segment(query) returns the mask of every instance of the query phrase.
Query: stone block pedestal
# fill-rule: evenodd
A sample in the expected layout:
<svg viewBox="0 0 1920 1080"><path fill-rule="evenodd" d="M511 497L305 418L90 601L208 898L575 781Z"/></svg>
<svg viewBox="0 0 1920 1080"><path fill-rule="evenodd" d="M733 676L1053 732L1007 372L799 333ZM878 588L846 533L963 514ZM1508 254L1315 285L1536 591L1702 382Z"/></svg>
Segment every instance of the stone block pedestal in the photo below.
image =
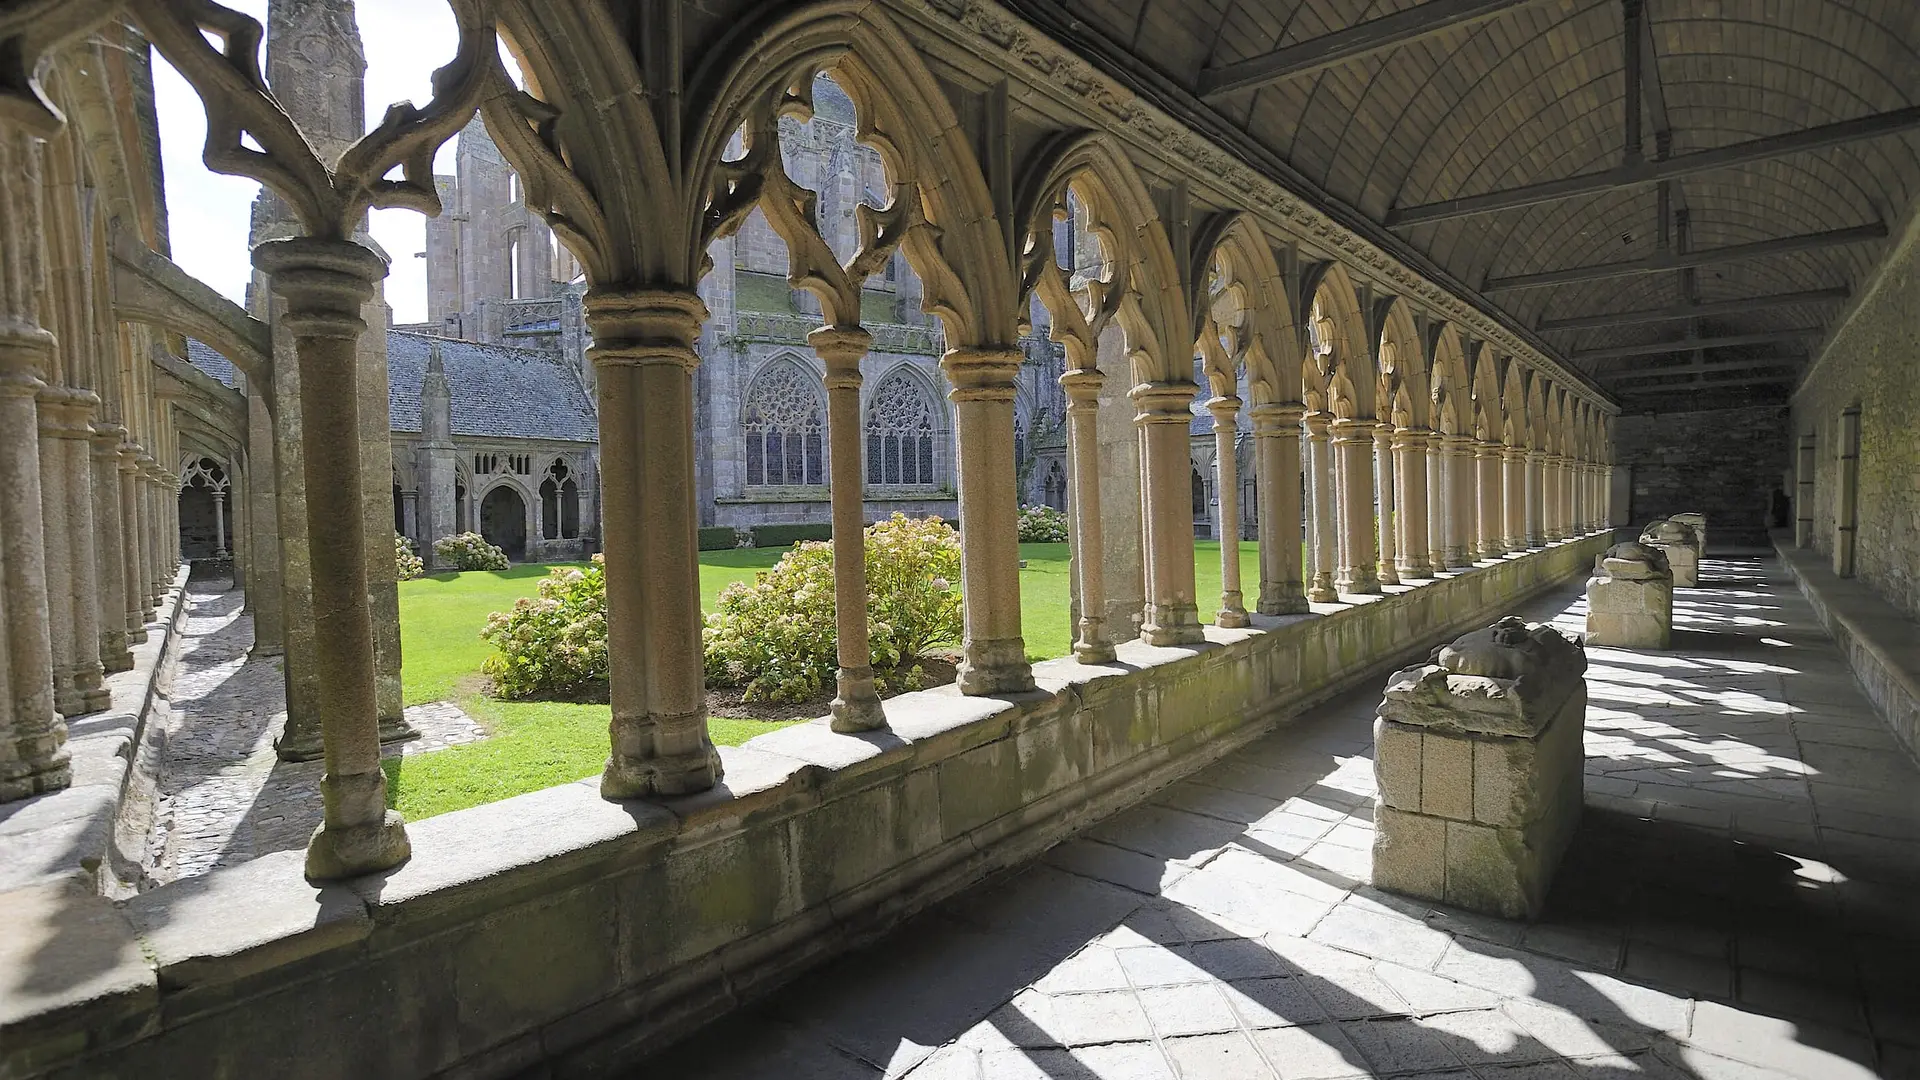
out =
<svg viewBox="0 0 1920 1080"><path fill-rule="evenodd" d="M1429 663L1397 672L1390 681L1375 726L1375 767L1379 790L1372 882L1382 889L1509 918L1535 918L1542 912L1551 878L1577 826L1583 800L1584 651L1557 631L1509 617L1437 650Z"/></svg>
<svg viewBox="0 0 1920 1080"><path fill-rule="evenodd" d="M1683 513L1670 516L1669 520L1686 525L1693 529L1695 533L1695 550L1697 558L1704 559L1705 552L1707 545L1707 520L1705 515L1700 513Z"/></svg>
<svg viewBox="0 0 1920 1080"><path fill-rule="evenodd" d="M1654 547L1629 542L1611 548L1597 559L1593 575L1587 583L1586 643L1628 649L1667 649L1671 643L1673 581L1665 555Z"/></svg>
<svg viewBox="0 0 1920 1080"><path fill-rule="evenodd" d="M1667 559L1674 587L1697 588L1700 544L1698 535L1691 526L1671 518L1650 523L1643 531L1638 543L1659 550Z"/></svg>

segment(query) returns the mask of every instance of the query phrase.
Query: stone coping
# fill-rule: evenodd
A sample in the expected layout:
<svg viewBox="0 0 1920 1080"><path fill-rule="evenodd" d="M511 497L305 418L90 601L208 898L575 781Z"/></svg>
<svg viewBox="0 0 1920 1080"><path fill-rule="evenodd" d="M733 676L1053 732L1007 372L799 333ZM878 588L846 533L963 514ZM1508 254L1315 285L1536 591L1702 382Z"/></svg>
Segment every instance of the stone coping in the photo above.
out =
<svg viewBox="0 0 1920 1080"><path fill-rule="evenodd" d="M413 859L387 873L319 889L302 880L300 851L278 853L154 889L119 904L59 882L4 897L18 932L0 952L0 996L0 1077L14 1080L73 1065L87 1075L510 1075L540 1064L561 1076L631 1056L686 1032L994 872L1010 867L1241 746L1297 712L1427 655L1432 645L1490 621L1533 594L1584 574L1612 537L1605 531L1295 616L1254 618L1249 629L1207 628L1205 644L1171 647L1124 643L1114 664L1086 666L1067 658L1035 664L1036 691L992 698L964 697L949 685L886 700L887 730L844 736L815 721L721 749L726 779L712 791L670 800L618 803L601 799L596 777L409 824Z"/></svg>
<svg viewBox="0 0 1920 1080"><path fill-rule="evenodd" d="M35 884L74 878L87 889L119 895L129 894L141 871L138 847L126 850L129 828L115 828L122 811L136 819L145 807L132 765L139 758L156 705L163 708L166 673L177 652L177 627L182 614L189 568L182 565L147 628L148 640L131 646L133 668L105 676L112 700L109 709L68 720L73 784L60 791L0 806L0 894ZM134 842L144 844L144 829Z"/></svg>
<svg viewBox="0 0 1920 1080"><path fill-rule="evenodd" d="M1815 550L1794 547L1791 533L1772 533L1773 549L1841 650L1863 688L1910 756L1920 763L1920 626L1858 579L1837 577L1825 556Z"/></svg>

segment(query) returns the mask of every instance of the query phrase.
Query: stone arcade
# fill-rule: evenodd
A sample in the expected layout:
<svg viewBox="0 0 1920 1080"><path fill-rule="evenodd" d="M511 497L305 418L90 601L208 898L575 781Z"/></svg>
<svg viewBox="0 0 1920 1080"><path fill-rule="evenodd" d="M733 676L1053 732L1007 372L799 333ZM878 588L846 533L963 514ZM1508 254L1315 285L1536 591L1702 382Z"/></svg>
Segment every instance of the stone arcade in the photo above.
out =
<svg viewBox="0 0 1920 1080"><path fill-rule="evenodd" d="M1920 602L1916 295L1920 10L1902 0L1605 0L1197 5L1181 0L450 1L460 29L430 97L365 124L363 70L344 1L269 4L271 32L209 0L0 0L0 953L0 1077L625 1075L989 1077L1495 1075L1509 1065L1563 1075L1866 1077L1911 1072L1920 686L1910 641ZM458 520L464 467L467 516L511 486L530 545L599 542L606 560L611 726L600 776L410 823L391 809L380 744L404 736L392 530ZM191 534L231 552L263 653L283 667L282 756L322 758L324 821L309 843L157 886L146 880L144 802L182 648L181 484L193 488ZM696 529L753 504L824 512L837 528L838 695L830 716L716 749L706 719ZM951 506L960 526L965 629L956 685L877 700L855 524L876 502ZM157 52L207 108L209 167L259 180L248 307L226 303L170 261L149 66ZM1650 519L1692 558L1691 511L1714 519L1713 569L1677 612L1686 653L1571 643L1591 569L1631 577L1615 531ZM458 263L432 327L390 328L369 209L444 212L440 244L516 232L505 261ZM494 348L563 376L590 402L593 440L462 427L459 357ZM1036 490L1071 510L1073 655L1031 662L1021 618L1017 507ZM432 175L435 150L466 132L470 173L490 145L505 199ZM697 435L724 414L758 423L759 449L703 462ZM1203 517L1221 538L1219 592L1201 595L1194 535ZM1768 533L1768 494L1791 478L1795 536ZM853 145L859 168L812 168Z"/></svg>

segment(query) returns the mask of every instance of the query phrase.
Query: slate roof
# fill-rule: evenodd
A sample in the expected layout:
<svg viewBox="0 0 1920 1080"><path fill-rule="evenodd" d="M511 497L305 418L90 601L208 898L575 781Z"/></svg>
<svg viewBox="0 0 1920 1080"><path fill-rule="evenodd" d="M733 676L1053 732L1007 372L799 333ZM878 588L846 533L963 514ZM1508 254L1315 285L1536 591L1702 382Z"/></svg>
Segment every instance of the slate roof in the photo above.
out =
<svg viewBox="0 0 1920 1080"><path fill-rule="evenodd" d="M408 332L388 331L390 427L399 432L421 432L421 388L432 343L438 339L451 394L451 428L454 435L588 442L597 441L597 422L589 400L574 374L551 352L443 339ZM229 387L237 386L233 364L205 343L188 338L188 359L195 367Z"/></svg>
<svg viewBox="0 0 1920 1080"><path fill-rule="evenodd" d="M391 428L400 432L421 432L421 387L432 343L438 341L451 395L451 432L457 436L499 437L584 442L597 441L597 420L586 395L572 371L551 352L436 338L420 334L389 330L388 347Z"/></svg>

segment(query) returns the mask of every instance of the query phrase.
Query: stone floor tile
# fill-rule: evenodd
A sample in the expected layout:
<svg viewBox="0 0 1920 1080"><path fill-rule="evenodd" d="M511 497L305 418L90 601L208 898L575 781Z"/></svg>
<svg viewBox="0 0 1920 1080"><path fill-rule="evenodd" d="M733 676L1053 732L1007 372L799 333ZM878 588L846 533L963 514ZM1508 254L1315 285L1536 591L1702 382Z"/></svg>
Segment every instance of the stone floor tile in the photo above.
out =
<svg viewBox="0 0 1920 1080"><path fill-rule="evenodd" d="M1091 992L1126 988L1131 985L1115 951L1102 945L1089 945L1050 971L1034 985L1034 989L1050 995Z"/></svg>
<svg viewBox="0 0 1920 1080"><path fill-rule="evenodd" d="M1457 1058L1468 1065L1523 1062L1552 1058L1558 1055L1517 1021L1498 1008L1427 1016L1418 1021L1419 1026L1443 1039Z"/></svg>
<svg viewBox="0 0 1920 1080"><path fill-rule="evenodd" d="M1223 850L1202 872L1228 876L1260 889L1278 889L1328 903L1337 903L1347 896L1350 887L1328 879L1335 876L1317 872L1309 867L1277 861L1242 847L1237 842Z"/></svg>
<svg viewBox="0 0 1920 1080"><path fill-rule="evenodd" d="M1575 1063L1554 1060L1512 1064L1488 1065L1476 1068L1473 1074L1481 1080L1580 1080L1584 1077L1599 1077L1611 1074L1626 1077L1638 1075L1641 1071L1630 1059L1598 1058Z"/></svg>
<svg viewBox="0 0 1920 1080"><path fill-rule="evenodd" d="M1363 883L1371 880L1371 849L1354 847L1324 841L1320 841L1308 847L1300 856L1301 861L1326 872L1340 876L1354 883Z"/></svg>
<svg viewBox="0 0 1920 1080"><path fill-rule="evenodd" d="M1080 1071L1065 1071L1053 1074L1054 1080L1065 1078L1083 1078L1087 1080L1174 1080L1176 1075L1161 1048L1150 1042L1127 1042L1076 1048L1070 1052L1071 1059L1080 1067Z"/></svg>
<svg viewBox="0 0 1920 1080"><path fill-rule="evenodd" d="M1310 932L1334 906L1333 902L1283 890L1265 888L1207 866L1180 880L1166 891L1166 899L1204 913L1215 914L1262 932L1303 936Z"/></svg>
<svg viewBox="0 0 1920 1080"><path fill-rule="evenodd" d="M1412 1009L1389 985L1370 970L1336 970L1302 975L1300 979L1331 1018L1342 1020L1363 1019L1407 1014Z"/></svg>
<svg viewBox="0 0 1920 1080"><path fill-rule="evenodd" d="M1342 1023L1340 1029L1379 1074L1395 1074L1407 1072L1440 1072L1461 1067L1463 1062L1440 1035L1409 1019L1385 1019Z"/></svg>
<svg viewBox="0 0 1920 1080"><path fill-rule="evenodd" d="M1419 920L1367 910L1343 903L1326 916L1308 937L1312 940L1417 968L1431 968L1447 949L1451 939Z"/></svg>
<svg viewBox="0 0 1920 1080"><path fill-rule="evenodd" d="M1240 824L1147 803L1108 819L1087 832L1089 838L1156 858L1198 863L1213 855L1243 831Z"/></svg>
<svg viewBox="0 0 1920 1080"><path fill-rule="evenodd" d="M1866 1063L1872 1060L1873 1048L1865 1037L1808 1024L1762 1015L1718 1003L1697 1002L1688 1043L1707 1052L1782 1071L1810 1080L1868 1080L1874 1073Z"/></svg>
<svg viewBox="0 0 1920 1080"><path fill-rule="evenodd" d="M1717 999L1729 999L1732 995L1732 967L1725 959L1700 956L1638 941L1628 942L1623 970L1627 977L1685 990Z"/></svg>
<svg viewBox="0 0 1920 1080"><path fill-rule="evenodd" d="M1741 969L1737 997L1739 1003L1770 1015L1809 1020L1833 1027L1865 1033L1869 1030L1866 1011L1860 994L1851 980L1842 985L1803 977L1787 976L1755 969Z"/></svg>
<svg viewBox="0 0 1920 1080"><path fill-rule="evenodd" d="M1094 1044L1149 1039L1153 1033L1140 1000L1132 990L1115 990L1098 993L1063 995L1051 998L1051 1016L1047 1023L1051 1032L1068 1048Z"/></svg>
<svg viewBox="0 0 1920 1080"><path fill-rule="evenodd" d="M1251 1038L1266 1060L1278 1073L1282 1080L1342 1080L1369 1075L1370 1071L1363 1056L1347 1039L1336 1024L1319 1024L1309 1026L1267 1029L1254 1032Z"/></svg>
<svg viewBox="0 0 1920 1080"><path fill-rule="evenodd" d="M1500 996L1484 989L1383 960L1374 966L1374 975L1405 1002L1410 1013L1422 1015L1455 1010L1491 1008L1500 1002Z"/></svg>
<svg viewBox="0 0 1920 1080"><path fill-rule="evenodd" d="M1509 1001L1502 1009L1548 1049L1564 1057L1594 1056L1648 1049L1653 1043L1653 1034L1630 1026L1608 1024L1582 1018L1564 1009L1531 1001Z"/></svg>
<svg viewBox="0 0 1920 1080"><path fill-rule="evenodd" d="M1539 923L1528 926L1522 938L1523 947L1528 950L1573 961L1582 965L1607 970L1619 967L1622 943L1619 927L1577 926L1549 923Z"/></svg>
<svg viewBox="0 0 1920 1080"><path fill-rule="evenodd" d="M1054 1080L1058 1077L1075 1075L1077 1064L1069 1053L1063 1050L1016 1050L983 1051L979 1062L982 1074L989 1080ZM781 1075L770 1071L766 1075L770 1078Z"/></svg>
<svg viewBox="0 0 1920 1080"><path fill-rule="evenodd" d="M901 1075L912 1080L988 1080L981 1071L980 1051L969 1047L951 1045L941 1049L907 1072Z"/></svg>
<svg viewBox="0 0 1920 1080"><path fill-rule="evenodd" d="M1190 946L1165 946L1153 945L1117 949L1117 959L1129 982L1136 987L1159 986L1209 981L1213 976L1193 960Z"/></svg>
<svg viewBox="0 0 1920 1080"><path fill-rule="evenodd" d="M1208 973L1216 981L1228 981L1252 978L1280 977L1297 973L1295 969L1259 939L1226 939L1195 944L1191 950L1191 962Z"/></svg>
<svg viewBox="0 0 1920 1080"><path fill-rule="evenodd" d="M1223 988L1223 992L1244 1026L1254 1029L1320 1023L1330 1018L1325 1009L1311 992L1304 978L1258 978L1232 981Z"/></svg>
<svg viewBox="0 0 1920 1080"><path fill-rule="evenodd" d="M1176 1073L1183 1080L1273 1080L1277 1075L1245 1033L1234 1032L1169 1039L1162 1043L1168 1057L1173 1061Z"/></svg>
<svg viewBox="0 0 1920 1080"><path fill-rule="evenodd" d="M1165 788L1153 797L1152 802L1182 811L1245 825L1263 821L1280 813L1281 800L1269 795L1245 793L1186 780Z"/></svg>
<svg viewBox="0 0 1920 1080"><path fill-rule="evenodd" d="M1146 894L1157 894L1193 870L1191 866L1090 839L1076 838L1056 846L1044 857L1047 864L1066 871L1106 882Z"/></svg>
<svg viewBox="0 0 1920 1080"><path fill-rule="evenodd" d="M1238 1017L1220 990L1212 983L1148 988L1138 991L1139 1003L1151 1023L1153 1031L1163 1038L1184 1035L1209 1034L1236 1030L1239 1026Z"/></svg>

